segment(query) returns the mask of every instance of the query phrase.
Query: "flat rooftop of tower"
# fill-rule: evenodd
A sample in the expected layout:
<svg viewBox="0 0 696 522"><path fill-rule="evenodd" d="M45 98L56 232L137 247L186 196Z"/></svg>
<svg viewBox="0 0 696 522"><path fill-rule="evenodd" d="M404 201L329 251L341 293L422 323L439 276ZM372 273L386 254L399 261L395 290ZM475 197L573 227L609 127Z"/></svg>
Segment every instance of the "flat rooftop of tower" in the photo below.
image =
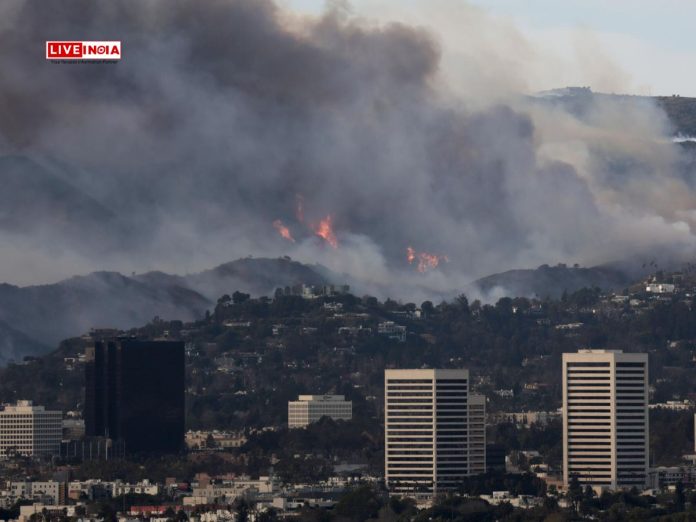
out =
<svg viewBox="0 0 696 522"><path fill-rule="evenodd" d="M598 354L611 353L623 353L623 350L611 349L580 349L579 348L578 353L594 353Z"/></svg>

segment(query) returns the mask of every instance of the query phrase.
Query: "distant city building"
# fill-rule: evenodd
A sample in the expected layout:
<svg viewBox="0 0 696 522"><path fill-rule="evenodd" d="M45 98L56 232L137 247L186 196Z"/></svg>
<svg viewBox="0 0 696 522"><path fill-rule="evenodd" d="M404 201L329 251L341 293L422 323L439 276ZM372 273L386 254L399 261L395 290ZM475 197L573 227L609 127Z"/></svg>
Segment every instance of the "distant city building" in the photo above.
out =
<svg viewBox="0 0 696 522"><path fill-rule="evenodd" d="M287 286L283 288L277 288L274 294L276 298L289 295L300 296L306 299L314 299L320 297L330 297L348 294L351 291L349 285L315 285L300 284L292 286Z"/></svg>
<svg viewBox="0 0 696 522"><path fill-rule="evenodd" d="M469 475L482 474L486 472L486 420L486 397L480 394L470 394L468 398L468 433L469 439L468 443L469 455L468 459L469 465Z"/></svg>
<svg viewBox="0 0 696 522"><path fill-rule="evenodd" d="M6 457L13 454L28 456L51 455L59 455L62 432L62 412L47 410L42 406L34 406L32 401L20 400L14 405L6 405L0 412L0 457Z"/></svg>
<svg viewBox="0 0 696 522"><path fill-rule="evenodd" d="M383 335L391 339L395 340L399 342L405 342L407 330L405 326L399 325L391 321L386 321L378 324L378 334Z"/></svg>
<svg viewBox="0 0 696 522"><path fill-rule="evenodd" d="M646 292L653 293L661 294L670 293L674 293L675 289L676 288L674 284L654 283L650 283L646 285Z"/></svg>
<svg viewBox="0 0 696 522"><path fill-rule="evenodd" d="M679 401L673 400L675 401L667 401L662 403L658 403L650 404L649 407L651 409L666 409L676 411L684 411L693 409L694 405L692 401L688 400Z"/></svg>
<svg viewBox="0 0 696 522"><path fill-rule="evenodd" d="M649 473L648 487L652 489L662 489L679 484L686 485L692 485L696 484L696 467L692 466L671 466L669 467L662 466L654 468L650 468Z"/></svg>
<svg viewBox="0 0 696 522"><path fill-rule="evenodd" d="M192 450L205 449L219 449L238 448L242 446L247 442L247 438L244 432L233 432L213 430L214 431L194 431L188 430L185 438L187 447Z"/></svg>
<svg viewBox="0 0 696 522"><path fill-rule="evenodd" d="M646 486L649 457L648 434L648 355L643 353L626 353L616 350L581 350L577 353L563 353L563 402L564 484L569 484L573 476L577 477L581 485L589 485L597 489L605 488L610 489L640 487Z"/></svg>
<svg viewBox="0 0 696 522"><path fill-rule="evenodd" d="M83 419L68 418L62 421L62 441L74 440L78 440L82 439L85 435L85 424Z"/></svg>
<svg viewBox="0 0 696 522"><path fill-rule="evenodd" d="M304 428L325 416L337 420L352 420L352 401L345 401L345 396L341 395L300 395L297 401L292 401L288 403L288 424L289 428Z"/></svg>
<svg viewBox="0 0 696 522"><path fill-rule="evenodd" d="M456 489L465 477L485 471L485 401L483 397L469 394L469 372L465 369L415 369L411 370L385 370L385 474L388 488L394 493L420 498L429 498L444 491Z"/></svg>
<svg viewBox="0 0 696 522"><path fill-rule="evenodd" d="M87 437L102 437L124 441L126 453L175 453L181 451L184 445L184 425L185 359L183 342L157 341L142 341L131 339L119 339L112 341L95 342L94 347L88 350L86 366L85 428Z"/></svg>
<svg viewBox="0 0 696 522"><path fill-rule="evenodd" d="M529 427L534 424L545 426L552 421L561 419L561 412L532 411L528 411L526 412L498 412L490 415L489 421L493 424L504 423L512 423Z"/></svg>
<svg viewBox="0 0 696 522"><path fill-rule="evenodd" d="M103 437L89 437L79 440L64 440L60 446L60 457L82 461L96 461L119 460L125 458L125 443L122 439L114 440Z"/></svg>

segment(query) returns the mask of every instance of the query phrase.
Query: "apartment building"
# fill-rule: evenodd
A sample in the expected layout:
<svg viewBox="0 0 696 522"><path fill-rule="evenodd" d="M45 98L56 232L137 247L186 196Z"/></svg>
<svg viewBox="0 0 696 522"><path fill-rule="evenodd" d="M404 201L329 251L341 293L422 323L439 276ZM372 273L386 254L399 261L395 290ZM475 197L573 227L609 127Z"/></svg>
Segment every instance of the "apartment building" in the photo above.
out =
<svg viewBox="0 0 696 522"><path fill-rule="evenodd" d="M649 452L648 439L648 355L640 353L624 353L618 350L581 350L577 353L563 353L563 410L564 482L567 486L575 475L582 486L589 485L596 489L615 489L637 487L645 487L648 475Z"/></svg>
<svg viewBox="0 0 696 522"><path fill-rule="evenodd" d="M385 370L385 474L388 487L392 492L418 498L428 498L440 492L455 489L464 478L473 474L485 472L485 401L483 397L469 394L469 372L465 369L416 369L412 370Z"/></svg>

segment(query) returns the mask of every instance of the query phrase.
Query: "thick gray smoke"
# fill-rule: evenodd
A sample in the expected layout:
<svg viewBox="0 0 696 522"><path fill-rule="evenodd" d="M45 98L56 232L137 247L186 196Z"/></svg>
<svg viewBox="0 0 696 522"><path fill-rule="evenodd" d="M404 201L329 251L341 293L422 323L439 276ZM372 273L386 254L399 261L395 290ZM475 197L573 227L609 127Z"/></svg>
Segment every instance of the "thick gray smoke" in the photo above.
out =
<svg viewBox="0 0 696 522"><path fill-rule="evenodd" d="M444 85L437 34L405 25L368 25L336 7L317 19L295 19L266 0L114 1L73 0L61 2L7 0L0 8L0 146L6 155L2 168L15 176L1 197L0 280L37 283L92 269L194 271L245 255L282 255L326 265L403 298L451 293L476 277L504 269L559 262L598 263L665 248L682 255L694 248L694 190L683 178L679 148L668 139L670 131L662 113L647 101L598 99L575 116L561 107L509 95L517 86L502 75L492 78L484 55L463 63L477 95L475 102ZM115 65L68 65L44 61L44 40L122 40L124 58ZM448 258L423 275L406 258L408 247ZM336 250L311 231L330 215L339 246ZM287 225L296 242L285 241L272 225L276 219ZM298 219L298 200L303 201L303 220Z"/></svg>

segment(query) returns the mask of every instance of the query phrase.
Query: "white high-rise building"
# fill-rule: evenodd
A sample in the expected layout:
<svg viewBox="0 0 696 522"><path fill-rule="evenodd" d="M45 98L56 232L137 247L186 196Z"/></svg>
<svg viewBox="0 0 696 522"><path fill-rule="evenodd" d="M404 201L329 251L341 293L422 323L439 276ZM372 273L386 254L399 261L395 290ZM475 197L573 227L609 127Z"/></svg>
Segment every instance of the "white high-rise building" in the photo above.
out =
<svg viewBox="0 0 696 522"><path fill-rule="evenodd" d="M288 404L288 424L289 428L304 428L310 424L317 421L324 416L329 417L335 420L352 420L352 401L346 401L344 395L300 395L297 401L290 401Z"/></svg>
<svg viewBox="0 0 696 522"><path fill-rule="evenodd" d="M19 401L14 405L6 405L0 412L0 457L5 457L12 453L20 454L26 456L33 456L45 454L52 455L59 453L62 434L62 412L45 410L44 406L34 406L31 401Z"/></svg>
<svg viewBox="0 0 696 522"><path fill-rule="evenodd" d="M468 422L469 448L469 474L482 474L486 472L486 459L485 446L486 448L485 407L486 401L485 396L478 394L469 394L469 400L468 413L469 417Z"/></svg>
<svg viewBox="0 0 696 522"><path fill-rule="evenodd" d="M470 475L485 472L485 401L483 397L469 394L469 372L465 369L415 369L411 370L385 370L385 474L388 487L393 492L408 496L428 498L443 491L455 489L464 478Z"/></svg>
<svg viewBox="0 0 696 522"><path fill-rule="evenodd" d="M563 407L564 481L567 486L575 475L583 486L588 484L597 489L640 488L646 486L649 458L648 389L648 355L643 353L626 353L616 350L581 350L577 353L563 353Z"/></svg>

